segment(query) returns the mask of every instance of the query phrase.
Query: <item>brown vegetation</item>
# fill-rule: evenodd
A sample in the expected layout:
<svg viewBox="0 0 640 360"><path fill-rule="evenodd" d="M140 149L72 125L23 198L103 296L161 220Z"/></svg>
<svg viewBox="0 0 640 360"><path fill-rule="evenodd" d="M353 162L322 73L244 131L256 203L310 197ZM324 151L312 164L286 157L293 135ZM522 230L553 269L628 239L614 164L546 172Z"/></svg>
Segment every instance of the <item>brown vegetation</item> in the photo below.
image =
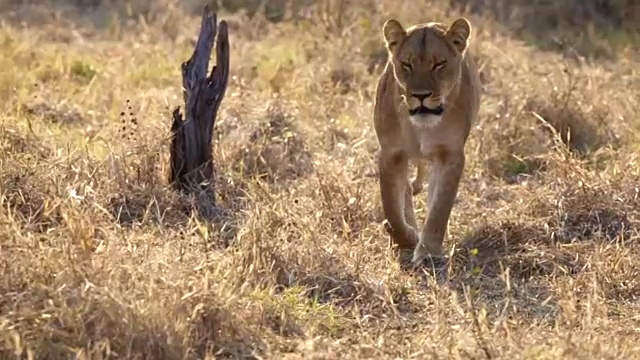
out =
<svg viewBox="0 0 640 360"><path fill-rule="evenodd" d="M362 358L424 358L631 359L640 355L640 244L639 47L632 30L617 26L597 41L609 56L602 58L586 41L545 51L528 40L574 33L569 24L537 23L534 32L524 17L506 20L491 13L467 13L445 1L323 1L295 1L299 8L274 7L282 14L264 19L264 11L218 13L229 24L230 78L214 131L216 202L221 211L215 221L205 221L192 211L198 200L173 191L167 182L171 111L183 102L180 64L190 57L200 27L201 1L58 1L54 5L9 0L0 5L0 91L3 120L0 129L0 358L84 359L129 358L170 359L234 358L315 359ZM468 162L445 245L452 258L447 272L410 271L388 246L375 177L371 177L377 145L371 128L372 96L384 55L379 28L392 15L407 23L450 19L464 13L474 26L472 49L480 67L484 90L480 118L473 128L468 146ZM633 17L634 2L613 1ZM424 218L424 193L416 198L419 219Z"/></svg>

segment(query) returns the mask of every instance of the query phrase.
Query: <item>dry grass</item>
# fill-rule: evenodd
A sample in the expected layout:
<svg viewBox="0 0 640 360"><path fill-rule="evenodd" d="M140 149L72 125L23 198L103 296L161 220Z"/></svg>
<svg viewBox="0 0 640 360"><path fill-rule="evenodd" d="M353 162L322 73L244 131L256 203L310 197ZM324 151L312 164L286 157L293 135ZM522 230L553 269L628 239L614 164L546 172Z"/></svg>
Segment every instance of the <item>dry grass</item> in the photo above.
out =
<svg viewBox="0 0 640 360"><path fill-rule="evenodd" d="M372 101L381 58L380 25L389 16L399 16L405 23L450 18L460 14L438 1L425 19L425 2L380 1L369 7L355 3L308 9L310 17L273 23L238 13L223 15L231 24L231 80L217 123L215 152L220 219L208 224L190 214L195 200L175 195L165 184L170 110L181 102L179 64L189 56L199 20L173 2L136 2L128 9L119 1L112 2L113 18L100 6L80 17L71 6L97 2L70 2L54 17L40 5L21 6L11 1L2 6L0 33L0 111L0 358L58 359L149 358L153 359L250 358L322 359L353 358L421 358L640 359L640 191L639 62L623 53L615 60L587 61L530 47L490 19L469 15L476 28L472 47L480 65L484 87L482 110L467 147L469 159L446 245L453 257L447 273L411 272L388 247L373 163L377 146L371 125ZM425 194L416 197L419 217L424 217Z"/></svg>

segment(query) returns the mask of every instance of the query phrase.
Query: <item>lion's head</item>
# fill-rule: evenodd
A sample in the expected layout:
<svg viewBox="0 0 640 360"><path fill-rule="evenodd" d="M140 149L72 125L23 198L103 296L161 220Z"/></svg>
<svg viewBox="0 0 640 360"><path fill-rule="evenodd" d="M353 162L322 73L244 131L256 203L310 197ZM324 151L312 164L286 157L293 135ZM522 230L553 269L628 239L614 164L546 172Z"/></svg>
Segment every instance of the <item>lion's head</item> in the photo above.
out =
<svg viewBox="0 0 640 360"><path fill-rule="evenodd" d="M448 28L442 24L432 23L416 25L405 30L397 20L393 19L386 21L383 27L383 34L395 78L401 90L401 94L409 110L412 121L423 124L437 123L447 107L447 97L451 91L460 79L462 61L467 48L471 31L471 25L465 18L458 18Z"/></svg>

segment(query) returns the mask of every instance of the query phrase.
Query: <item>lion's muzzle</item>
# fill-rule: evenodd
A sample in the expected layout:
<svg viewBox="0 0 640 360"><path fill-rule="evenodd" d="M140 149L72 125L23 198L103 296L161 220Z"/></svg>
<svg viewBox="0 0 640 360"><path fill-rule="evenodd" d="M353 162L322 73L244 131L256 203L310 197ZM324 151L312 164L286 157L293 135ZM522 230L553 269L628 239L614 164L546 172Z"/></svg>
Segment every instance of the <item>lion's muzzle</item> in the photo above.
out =
<svg viewBox="0 0 640 360"><path fill-rule="evenodd" d="M430 92L413 93L409 96L404 98L408 106L410 118L413 123L423 125L436 124L440 122L444 109L442 98L438 96L434 96L434 92Z"/></svg>
<svg viewBox="0 0 640 360"><path fill-rule="evenodd" d="M419 107L409 110L409 114L412 116L419 115L433 115L440 116L444 112L444 108L441 103L440 105L439 105L435 108L430 108L423 105L420 105Z"/></svg>
<svg viewBox="0 0 640 360"><path fill-rule="evenodd" d="M409 98L407 102L409 106L409 114L412 116L421 115L425 116L430 115L441 116L444 111L444 108L440 98L435 97L433 92L425 92L421 93L412 93Z"/></svg>

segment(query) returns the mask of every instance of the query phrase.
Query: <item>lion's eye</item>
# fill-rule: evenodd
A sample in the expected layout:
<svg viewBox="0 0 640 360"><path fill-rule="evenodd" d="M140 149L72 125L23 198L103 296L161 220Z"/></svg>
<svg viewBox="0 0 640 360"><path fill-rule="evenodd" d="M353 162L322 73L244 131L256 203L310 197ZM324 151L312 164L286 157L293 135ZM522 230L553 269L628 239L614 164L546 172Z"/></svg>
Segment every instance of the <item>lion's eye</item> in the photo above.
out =
<svg viewBox="0 0 640 360"><path fill-rule="evenodd" d="M410 63L403 61L400 62L401 64L407 71L411 71L412 67Z"/></svg>
<svg viewBox="0 0 640 360"><path fill-rule="evenodd" d="M433 70L435 70L433 71L441 69L446 65L446 61L442 61L442 62L435 63L433 66Z"/></svg>

